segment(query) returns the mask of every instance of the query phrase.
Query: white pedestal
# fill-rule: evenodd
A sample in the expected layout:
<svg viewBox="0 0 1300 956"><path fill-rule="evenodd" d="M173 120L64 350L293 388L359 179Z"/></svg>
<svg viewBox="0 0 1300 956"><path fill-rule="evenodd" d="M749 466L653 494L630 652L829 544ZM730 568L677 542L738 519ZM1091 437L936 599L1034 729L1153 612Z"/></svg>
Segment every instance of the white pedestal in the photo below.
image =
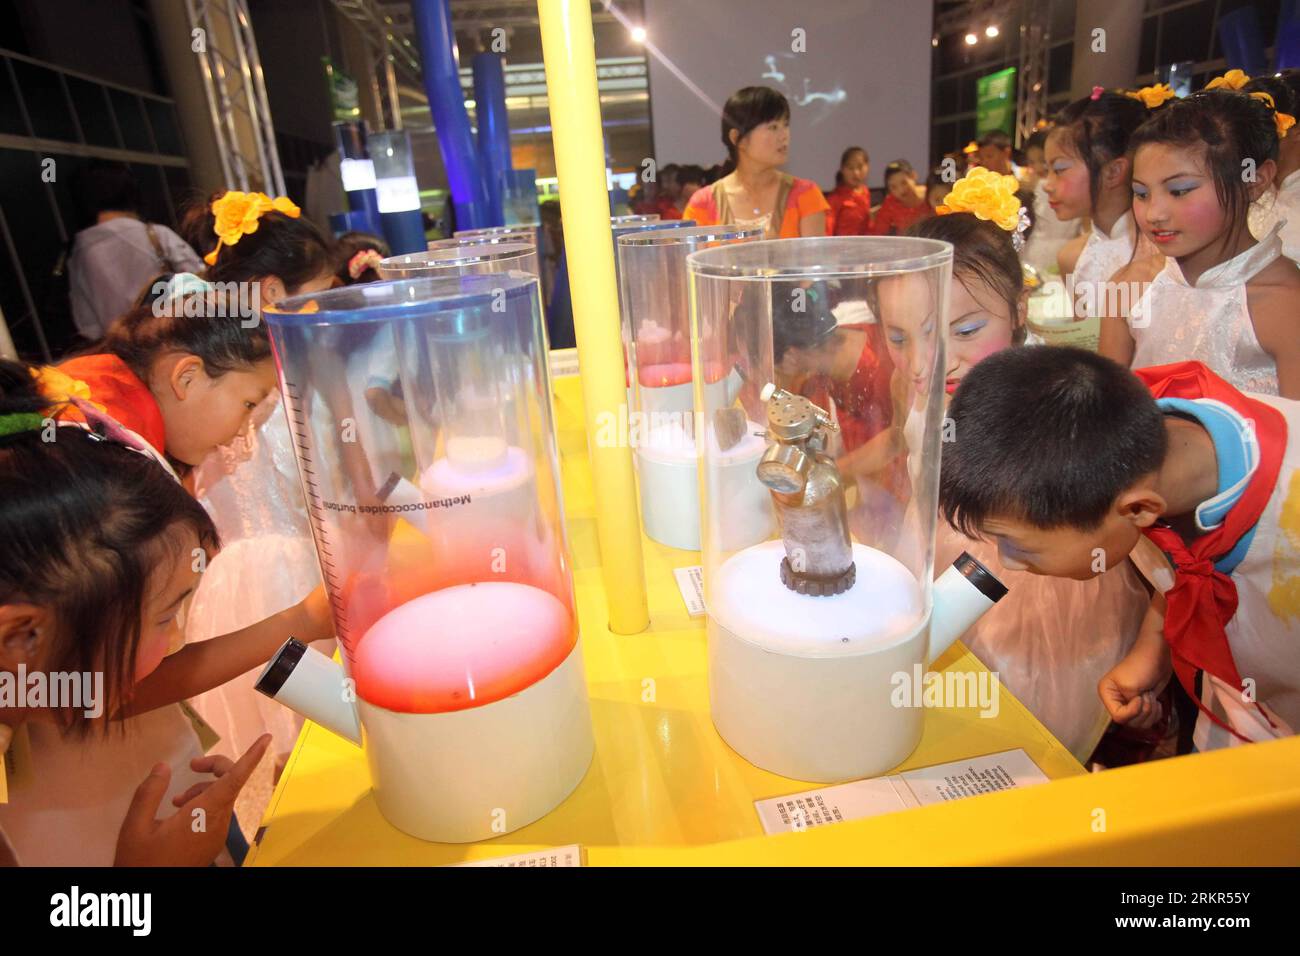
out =
<svg viewBox="0 0 1300 956"><path fill-rule="evenodd" d="M892 703L895 673L911 677L913 665L924 662L927 653L929 617L915 579L898 561L880 552L855 543L856 583L848 592L830 597L810 597L787 590L778 578L784 547L777 539L743 550L722 564L709 587L708 652L712 718L720 735L741 756L763 769L798 780L831 783L878 775L898 765L914 750L921 737L923 713L919 707L895 707Z"/></svg>
<svg viewBox="0 0 1300 956"><path fill-rule="evenodd" d="M433 842L464 843L493 838L533 823L561 803L578 786L591 762L594 748L580 640L562 664L546 677L517 695L480 707L435 715L398 713L357 701L365 750L377 804L384 817L397 828L416 837Z"/></svg>

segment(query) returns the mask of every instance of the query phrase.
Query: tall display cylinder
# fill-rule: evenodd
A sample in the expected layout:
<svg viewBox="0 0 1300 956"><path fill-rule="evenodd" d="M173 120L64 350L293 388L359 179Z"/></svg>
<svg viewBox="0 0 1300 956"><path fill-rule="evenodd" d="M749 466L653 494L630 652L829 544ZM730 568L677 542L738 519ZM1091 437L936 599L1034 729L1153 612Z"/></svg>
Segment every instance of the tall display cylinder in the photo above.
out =
<svg viewBox="0 0 1300 956"><path fill-rule="evenodd" d="M701 464L702 532L711 708L716 729L733 749L763 769L801 780L831 782L879 774L902 762L921 739L922 710L895 705L896 678L928 660L941 424L944 412L946 302L951 271L951 245L922 239L846 237L736 243L693 253L688 260L692 284L691 337ZM735 369L743 383L738 391L707 386L718 369Z"/></svg>
<svg viewBox="0 0 1300 956"><path fill-rule="evenodd" d="M349 676L379 810L397 827L424 839L447 842L477 841L519 828L546 814L577 786L591 760L593 747L567 544L537 279L517 271L497 274L408 279L354 286L284 301L267 319L320 562ZM370 405L366 380L337 374L338 356L369 355L369 367L398 382L397 401Z"/></svg>
<svg viewBox="0 0 1300 956"><path fill-rule="evenodd" d="M372 132L367 140L368 150L374 165L377 202L386 237L393 252L398 253L416 252L424 249L426 245L418 182L416 177L409 133L404 130Z"/></svg>
<svg viewBox="0 0 1300 956"><path fill-rule="evenodd" d="M383 230L378 204L374 166L368 152L365 123L361 120L348 122L338 122L334 124L335 137L340 156L340 176L348 202L347 227L379 235Z"/></svg>
<svg viewBox="0 0 1300 956"><path fill-rule="evenodd" d="M688 255L696 251L730 243L759 240L763 231L756 226L693 226L630 232L618 238L618 257L623 335L627 348L631 393L629 434L633 436L644 530L652 539L673 547L694 551L700 548L699 509L690 339ZM717 402L729 405L738 394L742 380L734 367L706 367L704 387L728 392ZM751 471L756 459L748 469L741 463L735 469L742 477L737 492L752 488Z"/></svg>
<svg viewBox="0 0 1300 956"><path fill-rule="evenodd" d="M445 273L450 269L458 273L471 272L478 273L520 271L537 277L539 266L536 247L529 243L512 241L472 240L437 240L427 251L406 255L392 256L380 262L377 270L383 279L411 278Z"/></svg>

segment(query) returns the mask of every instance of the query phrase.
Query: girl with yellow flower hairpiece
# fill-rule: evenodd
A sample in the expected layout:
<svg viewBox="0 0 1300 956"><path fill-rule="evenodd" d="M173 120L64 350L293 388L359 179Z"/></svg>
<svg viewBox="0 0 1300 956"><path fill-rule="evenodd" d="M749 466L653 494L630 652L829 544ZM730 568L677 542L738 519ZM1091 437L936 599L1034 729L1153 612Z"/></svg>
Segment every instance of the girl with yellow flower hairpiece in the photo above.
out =
<svg viewBox="0 0 1300 956"><path fill-rule="evenodd" d="M1029 224L1028 217L1017 194L1020 184L1014 176L999 174L983 167L973 167L956 184L945 200L935 211L940 215L967 211L980 219L992 222L1013 235L1013 242L1018 252L1025 242L1023 235Z"/></svg>
<svg viewBox="0 0 1300 956"><path fill-rule="evenodd" d="M1270 105L1272 95L1258 90L1261 80L1234 91L1229 77L1223 85L1170 104L1143 124L1131 137L1133 216L1161 256L1138 258L1109 279L1115 287L1142 290L1108 306L1114 314L1103 315L1099 352L1134 368L1197 360L1216 373L1246 390L1300 399L1300 337L1295 335L1294 304L1300 296L1300 269L1285 255L1278 225L1256 240L1251 227L1251 209L1272 190L1278 153L1274 115L1254 105Z"/></svg>
<svg viewBox="0 0 1300 956"><path fill-rule="evenodd" d="M211 210L215 220L214 231L218 239L217 246L203 258L209 266L215 265L222 246L233 246L245 235L255 232L262 216L271 211L279 212L291 218L298 218L301 212L298 206L286 197L272 198L263 193L230 190L212 203Z"/></svg>

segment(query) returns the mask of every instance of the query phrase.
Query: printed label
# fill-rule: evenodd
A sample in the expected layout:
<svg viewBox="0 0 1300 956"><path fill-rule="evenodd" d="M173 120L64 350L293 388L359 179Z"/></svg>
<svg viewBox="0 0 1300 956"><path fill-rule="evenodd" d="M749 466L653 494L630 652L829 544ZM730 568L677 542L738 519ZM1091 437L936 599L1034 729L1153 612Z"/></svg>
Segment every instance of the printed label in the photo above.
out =
<svg viewBox="0 0 1300 956"><path fill-rule="evenodd" d="M688 611L690 617L698 617L705 614L702 572L700 565L673 569L680 593Z"/></svg>
<svg viewBox="0 0 1300 956"><path fill-rule="evenodd" d="M754 801L766 834L806 830L810 828L1029 785L1048 782L1047 778L1023 749L1018 749L809 791L793 795Z"/></svg>

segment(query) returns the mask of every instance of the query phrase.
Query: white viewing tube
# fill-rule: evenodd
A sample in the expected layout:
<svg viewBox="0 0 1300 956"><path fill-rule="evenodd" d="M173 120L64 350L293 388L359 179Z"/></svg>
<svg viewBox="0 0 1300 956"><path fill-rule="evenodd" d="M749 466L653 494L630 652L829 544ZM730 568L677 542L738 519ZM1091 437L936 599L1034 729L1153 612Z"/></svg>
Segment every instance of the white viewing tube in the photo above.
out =
<svg viewBox="0 0 1300 956"><path fill-rule="evenodd" d="M341 665L296 639L290 638L277 652L260 675L255 685L256 690L357 745L361 745L360 726L351 694L346 693L346 675Z"/></svg>
<svg viewBox="0 0 1300 956"><path fill-rule="evenodd" d="M927 664L939 656L1007 593L1007 588L981 563L963 551L933 585L933 609L931 617L929 648Z"/></svg>

